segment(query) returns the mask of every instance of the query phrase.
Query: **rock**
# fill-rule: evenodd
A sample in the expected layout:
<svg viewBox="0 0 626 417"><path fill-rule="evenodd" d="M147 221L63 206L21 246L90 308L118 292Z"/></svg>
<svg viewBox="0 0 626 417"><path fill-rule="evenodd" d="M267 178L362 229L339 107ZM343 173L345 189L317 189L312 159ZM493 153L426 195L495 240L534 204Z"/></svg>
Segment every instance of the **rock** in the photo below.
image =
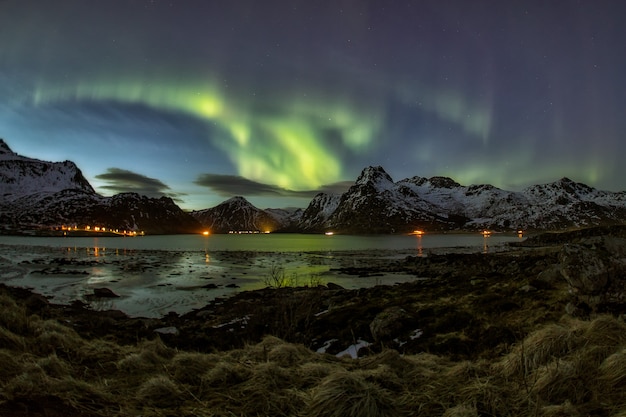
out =
<svg viewBox="0 0 626 417"><path fill-rule="evenodd" d="M561 263L561 274L567 281L573 292L585 295L592 295L600 293L607 286L608 280L608 266L602 258L598 254L597 250L587 248L581 245L575 244L565 244L559 255L559 259Z"/></svg>
<svg viewBox="0 0 626 417"><path fill-rule="evenodd" d="M374 340L378 341L386 339L392 339L397 336L397 333L401 331L403 327L402 321L406 319L407 313L403 308L397 306L388 308L377 314L369 326L369 328Z"/></svg>
<svg viewBox="0 0 626 417"><path fill-rule="evenodd" d="M31 311L40 312L48 308L49 307L49 303L48 299L41 295L37 294L33 294L26 299L25 304Z"/></svg>
<svg viewBox="0 0 626 417"><path fill-rule="evenodd" d="M549 288L554 286L560 281L562 281L563 277L561 271L560 264L549 266L540 272L537 276L535 280L533 280L533 285L537 287L545 288Z"/></svg>
<svg viewBox="0 0 626 417"><path fill-rule="evenodd" d="M202 288L209 289L216 289L219 287L216 284L212 283L202 286Z"/></svg>
<svg viewBox="0 0 626 417"><path fill-rule="evenodd" d="M239 288L239 285L232 283L233 284L229 284L224 287L228 288Z"/></svg>
<svg viewBox="0 0 626 417"><path fill-rule="evenodd" d="M326 285L326 287L330 290L342 290L345 288L340 285L336 284L332 282L328 282Z"/></svg>
<svg viewBox="0 0 626 417"><path fill-rule="evenodd" d="M558 255L561 263L561 274L567 281L570 292L576 296L580 302L586 303L595 311L609 304L623 304L626 300L626 281L624 277L626 270L626 239L606 238L585 239L579 244L565 244Z"/></svg>
<svg viewBox="0 0 626 417"><path fill-rule="evenodd" d="M117 298L120 296L116 294L111 290L107 288L95 288L93 291L93 296L100 298Z"/></svg>

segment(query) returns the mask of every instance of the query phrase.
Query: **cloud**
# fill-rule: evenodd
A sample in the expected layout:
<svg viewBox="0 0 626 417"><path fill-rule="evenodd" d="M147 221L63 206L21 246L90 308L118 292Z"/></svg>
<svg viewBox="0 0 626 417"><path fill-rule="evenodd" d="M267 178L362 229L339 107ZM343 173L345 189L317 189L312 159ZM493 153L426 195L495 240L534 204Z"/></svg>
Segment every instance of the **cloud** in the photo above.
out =
<svg viewBox="0 0 626 417"><path fill-rule="evenodd" d="M95 175L97 179L102 180L110 184L98 187L116 193L132 192L151 197L169 196L175 200L180 201L179 197L183 194L171 192L170 187L158 179L152 178L128 170L112 167L114 168L108 168L106 173Z"/></svg>
<svg viewBox="0 0 626 417"><path fill-rule="evenodd" d="M311 198L320 192L336 194L345 192L353 182L341 182L325 185L315 190L307 190L299 191L282 188L275 185L267 184L247 179L241 176L233 175L212 174L208 173L199 175L194 182L197 185L209 188L217 194L221 196L228 197L236 195L249 196L275 196L284 197Z"/></svg>

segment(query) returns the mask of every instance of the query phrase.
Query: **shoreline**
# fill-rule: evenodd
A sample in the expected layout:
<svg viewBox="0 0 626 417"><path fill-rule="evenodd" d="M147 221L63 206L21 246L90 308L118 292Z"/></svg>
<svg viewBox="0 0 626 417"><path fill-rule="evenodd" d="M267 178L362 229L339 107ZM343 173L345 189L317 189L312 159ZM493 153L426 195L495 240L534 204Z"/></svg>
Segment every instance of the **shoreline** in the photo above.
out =
<svg viewBox="0 0 626 417"><path fill-rule="evenodd" d="M494 415L607 415L626 408L623 391L626 297L626 228L540 237L506 252L434 254L426 257L410 256L402 260L384 259L361 270L349 259L336 273L403 272L426 278L406 283L351 289L330 285L254 290L214 300L184 314L171 313L159 318L130 317L117 310L96 311L80 301L63 306L33 292L0 284L0 342L3 348L0 414L31 415L23 410L55 410L57 415L197 415L199 409L219 415L318 415L321 408L358 404L371 411L372 399L394 415L457 415L479 415L483 409ZM337 402L338 395L353 396Z"/></svg>
<svg viewBox="0 0 626 417"><path fill-rule="evenodd" d="M335 284L348 289L366 288L377 285L390 285L420 279L410 274L380 270L384 264L401 261L415 251L373 250L322 252L316 251L302 252L220 251L182 251L143 249L121 250L91 248L66 248L42 246L8 245L0 244L0 282L10 286L25 288L48 298L51 302L68 305L74 302L82 302L97 310L119 310L132 317L160 318L170 313L183 314L202 307L217 298L231 297L246 291L260 290L272 283L272 274L282 273L290 286L301 286ZM94 297L94 290L105 288L118 297ZM376 271L368 274L373 267Z"/></svg>

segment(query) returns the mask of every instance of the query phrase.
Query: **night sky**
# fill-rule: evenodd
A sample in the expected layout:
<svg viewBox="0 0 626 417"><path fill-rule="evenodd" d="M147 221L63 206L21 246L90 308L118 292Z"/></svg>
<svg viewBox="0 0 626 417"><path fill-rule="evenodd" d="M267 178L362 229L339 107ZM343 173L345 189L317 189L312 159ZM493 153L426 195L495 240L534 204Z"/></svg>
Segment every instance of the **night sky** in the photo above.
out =
<svg viewBox="0 0 626 417"><path fill-rule="evenodd" d="M234 195L243 195L258 207L305 207L318 190L344 191L366 165L382 165L395 180L416 176L448 175L464 185L487 183L510 190L567 177L604 190L626 191L626 1L497 1L236 0L230 1L0 0L0 135L17 154L52 161L74 160L98 192L105 195L128 191L171 196L185 209L209 208Z"/></svg>

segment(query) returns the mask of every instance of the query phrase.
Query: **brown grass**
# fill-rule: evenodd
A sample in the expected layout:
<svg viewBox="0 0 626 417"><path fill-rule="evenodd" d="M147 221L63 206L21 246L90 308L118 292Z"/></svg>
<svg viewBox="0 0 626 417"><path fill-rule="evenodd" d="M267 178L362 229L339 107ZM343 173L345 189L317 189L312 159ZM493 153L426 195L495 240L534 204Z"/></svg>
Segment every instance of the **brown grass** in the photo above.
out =
<svg viewBox="0 0 626 417"><path fill-rule="evenodd" d="M138 403L144 406L164 408L174 408L183 403L184 400L180 388L170 378L162 375L149 378L141 385L137 391L136 396Z"/></svg>
<svg viewBox="0 0 626 417"><path fill-rule="evenodd" d="M434 354L403 355L390 348L357 360L339 359L331 355L320 354L271 336L241 349L209 354L180 351L167 347L159 337L125 346L97 338L86 340L64 323L27 316L19 304L0 296L0 304L9 310L0 322L0 415L19 415L16 410L29 409L31 414L50 415L109 416L144 415L255 416L259 415L298 416L445 416L449 417L502 416L584 416L589 415L626 416L626 326L622 320L609 316L600 316L591 320L567 319L543 325L510 348L505 354L490 361L483 359L458 361ZM11 324L5 317L13 317L17 322Z"/></svg>
<svg viewBox="0 0 626 417"><path fill-rule="evenodd" d="M312 391L303 414L305 416L334 417L348 417L367 416L374 417L397 416L399 411L391 394L386 390L371 382L366 381L363 374L344 371L339 371L327 377L316 387Z"/></svg>

